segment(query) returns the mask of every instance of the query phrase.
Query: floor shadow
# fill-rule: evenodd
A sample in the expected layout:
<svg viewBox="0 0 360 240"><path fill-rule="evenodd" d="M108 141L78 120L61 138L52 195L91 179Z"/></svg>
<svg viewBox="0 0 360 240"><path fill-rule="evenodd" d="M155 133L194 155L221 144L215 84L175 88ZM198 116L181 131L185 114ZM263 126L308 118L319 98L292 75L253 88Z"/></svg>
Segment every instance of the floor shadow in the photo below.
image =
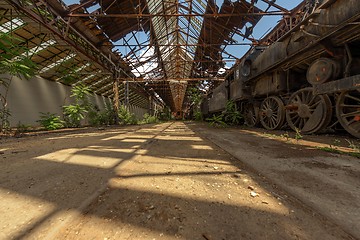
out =
<svg viewBox="0 0 360 240"><path fill-rule="evenodd" d="M147 230L155 231L157 236L164 234L164 236L176 236L186 239L293 239L294 235L302 231L300 226L290 226L289 221L289 216L285 216L277 213L264 211L255 207L234 205L222 202L201 200L194 198L172 196L170 195L147 191L139 191L131 189L116 188L112 188L96 200L99 204L95 204L88 209L84 218L90 218L95 215L98 218L116 223L114 224L112 232L120 231L122 227L117 227L116 222L127 224L144 229L142 234L150 234ZM82 224L80 219L69 234L73 236L76 234L83 239L91 236L89 232L91 225ZM128 234L125 232L111 237L120 239ZM303 237L307 238L306 233ZM103 229L106 235L106 229Z"/></svg>
<svg viewBox="0 0 360 240"><path fill-rule="evenodd" d="M190 167L194 164L203 163L205 157L210 163L225 162L234 165L230 160L224 160L225 153L221 153L214 145L194 134L195 140L182 140L181 137L189 137L188 133L172 135L170 130L173 123L167 123L132 131L126 135L115 131L107 132L96 132L92 134L59 134L38 140L32 139L19 145L18 153L11 153L15 149L6 150L0 161L2 171L0 175L0 189L16 195L25 202L37 199L53 204L56 208L44 216L22 227L13 238L21 239L59 211L64 210L76 210L100 189L104 190L103 194L93 201L89 208L79 209L83 213L101 219L111 219L116 222L129 224L168 235L180 235L188 239L250 239L282 238L288 239L299 233L311 236L311 227L305 231L301 225L297 226L290 225L287 221L288 217L281 214L262 210L256 207L234 205L230 202L215 202L189 197L181 197L168 194L128 188L116 187L105 189L111 179L147 177L190 176L202 176L207 177L219 174L229 175L237 173L230 171L211 171L207 170L190 172L163 173L159 172L134 174L121 172L121 167L125 162L140 161L143 154L149 157L168 159L172 161L181 161ZM40 144L49 144L48 148L40 149ZM69 139L78 139L75 144L70 144ZM228 230L224 232L216 230L223 227ZM151 207L154 201L162 204ZM273 232L275 226L280 232ZM192 158L191 162L185 159ZM167 148L163 148L166 142Z"/></svg>

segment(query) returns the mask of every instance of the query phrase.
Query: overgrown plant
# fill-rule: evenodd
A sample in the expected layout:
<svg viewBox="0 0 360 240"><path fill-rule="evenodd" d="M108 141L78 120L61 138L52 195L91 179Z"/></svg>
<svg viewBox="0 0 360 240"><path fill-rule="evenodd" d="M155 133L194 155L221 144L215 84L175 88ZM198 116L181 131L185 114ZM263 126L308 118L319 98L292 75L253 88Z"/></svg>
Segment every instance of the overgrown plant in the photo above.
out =
<svg viewBox="0 0 360 240"><path fill-rule="evenodd" d="M8 34L2 34L0 37L0 50L1 54L0 65L0 74L5 75L0 77L0 100L1 104L0 115L0 131L3 132L9 129L10 125L9 124L10 110L8 107L8 100L7 100L10 87L14 77L23 78L28 80L35 75L37 69L36 65L27 54L21 54L28 52L29 49L23 47L19 44L22 40L16 38L12 35Z"/></svg>
<svg viewBox="0 0 360 240"><path fill-rule="evenodd" d="M199 121L203 120L203 118L200 107L200 104L202 100L202 93L198 88L194 87L188 89L188 93L192 106L193 112L193 116L194 120Z"/></svg>
<svg viewBox="0 0 360 240"><path fill-rule="evenodd" d="M89 112L88 111L87 109L79 104L74 104L76 105L71 105L63 106L64 115L64 119L67 127L80 127L81 125L81 120L85 118L85 113Z"/></svg>
<svg viewBox="0 0 360 240"><path fill-rule="evenodd" d="M19 121L16 127L16 129L14 133L14 137L22 137L25 132L28 132L31 127L31 126L23 124Z"/></svg>
<svg viewBox="0 0 360 240"><path fill-rule="evenodd" d="M238 112L236 105L234 101L229 100L226 104L226 107L224 112L223 113L224 119L227 124L232 125L236 125L240 124L240 123L243 118L240 112L239 110Z"/></svg>
<svg viewBox="0 0 360 240"><path fill-rule="evenodd" d="M89 100L88 97L91 91L90 87L83 84L81 84L74 86L71 90L72 95L71 93L70 97L74 97L76 102L76 104L80 104L82 106L86 108L90 108Z"/></svg>
<svg viewBox="0 0 360 240"><path fill-rule="evenodd" d="M158 117L160 121L167 121L171 119L172 117L170 108L166 107L165 107L159 112L158 116L160 117Z"/></svg>
<svg viewBox="0 0 360 240"><path fill-rule="evenodd" d="M297 141L303 138L302 133L301 135L301 130L297 128L295 128L295 138Z"/></svg>
<svg viewBox="0 0 360 240"><path fill-rule="evenodd" d="M97 106L92 107L89 111L88 113L89 121L90 125L98 126L105 125L111 125L115 124L115 116L113 106L110 104L106 104L105 109L101 111L99 109Z"/></svg>
<svg viewBox="0 0 360 240"><path fill-rule="evenodd" d="M344 140L349 144L349 148L353 149L355 152L360 153L360 146L354 143L354 142L347 139Z"/></svg>
<svg viewBox="0 0 360 240"><path fill-rule="evenodd" d="M4 132L10 129L10 122L9 117L10 119L11 114L10 110L5 106L7 106L7 102L5 105L3 101L2 104L0 112L0 117L1 123L0 128L0 132Z"/></svg>
<svg viewBox="0 0 360 240"><path fill-rule="evenodd" d="M40 112L40 120L36 121L39 122L42 127L43 127L47 130L54 130L59 129L64 127L64 121L61 120L60 116L57 116L56 114L48 112L46 113Z"/></svg>
<svg viewBox="0 0 360 240"><path fill-rule="evenodd" d="M287 139L285 140L288 141L289 141L290 136L288 132L285 133L280 135L280 137Z"/></svg>
<svg viewBox="0 0 360 240"><path fill-rule="evenodd" d="M219 127L223 127L227 126L226 122L224 122L223 117L223 115L221 114L217 114L219 115L214 115L210 118L205 119L209 122L210 126Z"/></svg>
<svg viewBox="0 0 360 240"><path fill-rule="evenodd" d="M68 127L80 127L81 125L81 120L85 119L85 114L90 110L91 106L88 99L88 95L90 94L90 89L89 87L82 84L80 84L75 86L71 89L71 93L73 93L69 96L75 98L75 104L72 104L64 106L63 105L64 119Z"/></svg>
<svg viewBox="0 0 360 240"><path fill-rule="evenodd" d="M118 112L119 123L124 125L128 125L137 124L137 120L134 113L132 113L124 106L120 106Z"/></svg>
<svg viewBox="0 0 360 240"><path fill-rule="evenodd" d="M150 115L149 113L145 113L143 116L143 120L140 122L147 124L154 123L158 122L158 118L154 115Z"/></svg>
<svg viewBox="0 0 360 240"><path fill-rule="evenodd" d="M201 111L195 111L194 114L194 120L198 121L202 121L203 119L203 113L202 115Z"/></svg>

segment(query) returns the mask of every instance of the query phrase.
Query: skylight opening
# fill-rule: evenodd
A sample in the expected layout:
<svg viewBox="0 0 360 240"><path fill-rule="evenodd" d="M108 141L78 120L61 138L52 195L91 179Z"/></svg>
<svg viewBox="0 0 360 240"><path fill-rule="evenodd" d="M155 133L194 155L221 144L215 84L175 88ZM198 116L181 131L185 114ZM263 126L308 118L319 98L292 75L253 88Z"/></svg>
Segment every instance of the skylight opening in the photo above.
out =
<svg viewBox="0 0 360 240"><path fill-rule="evenodd" d="M59 81L64 78L69 76L74 73L77 73L82 70L91 65L92 64L88 63L84 65L83 65L80 67L74 70L74 71L62 76L62 77L57 78L56 81Z"/></svg>
<svg viewBox="0 0 360 240"><path fill-rule="evenodd" d="M25 23L22 19L18 18L15 18L1 25L0 26L0 33L1 33L5 34L13 31L19 28L20 28L25 25Z"/></svg>
<svg viewBox="0 0 360 240"><path fill-rule="evenodd" d="M106 80L110 78L110 76L106 76L108 77L105 77L91 84L90 87L96 86L98 84L105 81Z"/></svg>
<svg viewBox="0 0 360 240"><path fill-rule="evenodd" d="M92 12L94 12L102 8L101 7L98 2L97 4L96 2L96 4L88 8L87 7L87 11L91 13Z"/></svg>
<svg viewBox="0 0 360 240"><path fill-rule="evenodd" d="M96 76L96 74L92 74L88 76L81 80L80 82L84 82Z"/></svg>
<svg viewBox="0 0 360 240"><path fill-rule="evenodd" d="M42 69L41 69L39 73L43 73L50 70L51 69L61 64L62 63L67 61L71 59L77 55L75 53L71 53L71 54L62 59L59 60L47 66Z"/></svg>
<svg viewBox="0 0 360 240"><path fill-rule="evenodd" d="M102 86L102 87L95 91L95 93L99 93L100 92L104 89L110 86L112 83L109 83Z"/></svg>
<svg viewBox="0 0 360 240"><path fill-rule="evenodd" d="M47 41L42 43L39 45L34 47L18 56L14 58L14 60L18 60L22 57L27 57L32 56L40 52L48 47L53 45L56 44L56 41L51 39Z"/></svg>
<svg viewBox="0 0 360 240"><path fill-rule="evenodd" d="M76 73L83 70L92 64L88 63L86 63L86 64L78 68L74 71Z"/></svg>

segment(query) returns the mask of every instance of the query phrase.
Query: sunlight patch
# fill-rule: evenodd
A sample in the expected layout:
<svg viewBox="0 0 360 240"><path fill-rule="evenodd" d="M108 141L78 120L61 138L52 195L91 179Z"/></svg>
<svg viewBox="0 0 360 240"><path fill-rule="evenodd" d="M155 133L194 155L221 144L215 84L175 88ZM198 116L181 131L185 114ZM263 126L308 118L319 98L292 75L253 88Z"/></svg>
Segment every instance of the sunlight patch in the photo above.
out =
<svg viewBox="0 0 360 240"><path fill-rule="evenodd" d="M191 145L192 149L205 150L214 150L211 146L205 145Z"/></svg>
<svg viewBox="0 0 360 240"><path fill-rule="evenodd" d="M40 156L34 158L37 159L55 162L70 164L87 166L101 168L111 168L117 165L121 160L122 162L124 156L120 153L130 153L134 151L130 149L113 149L105 151L101 149L97 150L89 148L90 149L65 149L54 152Z"/></svg>
<svg viewBox="0 0 360 240"><path fill-rule="evenodd" d="M148 141L145 139L138 139L130 138L126 138L120 141L123 142L140 142L140 143Z"/></svg>

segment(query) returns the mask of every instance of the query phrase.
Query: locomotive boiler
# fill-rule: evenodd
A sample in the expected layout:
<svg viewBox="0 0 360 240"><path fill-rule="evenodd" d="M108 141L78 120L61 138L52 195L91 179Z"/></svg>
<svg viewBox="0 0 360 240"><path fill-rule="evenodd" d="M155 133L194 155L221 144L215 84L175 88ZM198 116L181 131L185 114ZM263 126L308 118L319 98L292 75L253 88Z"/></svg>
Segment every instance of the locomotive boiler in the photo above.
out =
<svg viewBox="0 0 360 240"><path fill-rule="evenodd" d="M293 10L295 18L284 18L274 30L266 36L260 44L251 48L248 52L226 77L226 81L214 89L207 101L208 107L206 111L213 113L223 110L227 100L234 100L244 116L247 125L254 126L260 124L266 129L273 130L288 126L305 134L317 133L328 127L330 123L340 123L343 128L355 137L360 137L360 5L358 0L323 0L313 4L311 9L307 6L310 1L305 1ZM302 10L303 14L300 20L298 14Z"/></svg>

